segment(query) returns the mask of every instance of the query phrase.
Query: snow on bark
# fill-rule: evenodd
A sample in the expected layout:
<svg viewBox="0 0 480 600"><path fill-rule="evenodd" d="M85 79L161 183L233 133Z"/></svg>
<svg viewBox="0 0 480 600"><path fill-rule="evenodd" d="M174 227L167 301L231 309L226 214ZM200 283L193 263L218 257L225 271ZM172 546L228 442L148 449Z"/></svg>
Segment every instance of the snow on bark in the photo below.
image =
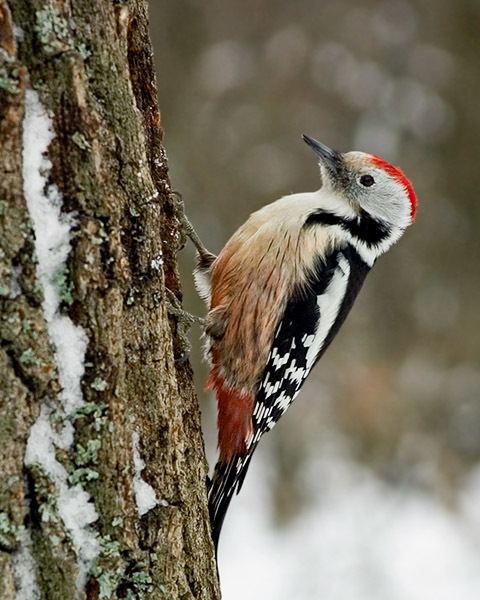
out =
<svg viewBox="0 0 480 600"><path fill-rule="evenodd" d="M84 403L80 383L84 372L84 360L88 339L83 329L73 323L69 317L60 313L60 297L56 282L64 271L70 248L71 227L74 222L73 216L62 212L62 202L58 187L48 184L48 175L52 165L46 156L48 147L54 136L52 123L35 90L27 90L25 101L25 114L23 126L23 180L24 192L35 235L35 249L38 261L37 274L43 289L43 310L50 338L55 350L55 357L62 390L59 397L67 418ZM39 416L30 433L25 458L26 465L38 464L56 484L58 512L71 536L77 554L79 573L77 585L80 589L84 586L89 567L98 554L99 546L97 536L90 526L98 517L89 494L78 485L69 486L67 470L55 458L55 448L69 449L73 441L73 426L65 419L59 434L53 430L50 420L51 409L43 405Z"/></svg>
<svg viewBox="0 0 480 600"><path fill-rule="evenodd" d="M16 600L40 600L41 595L37 583L35 573L35 564L31 552L31 538L28 530L23 530L19 548L13 558L14 577L16 590Z"/></svg>
<svg viewBox="0 0 480 600"><path fill-rule="evenodd" d="M159 504L156 494L152 486L142 479L141 474L145 466L145 462L141 458L139 450L139 443L140 437L138 432L134 431L132 434L132 446L133 452L134 474L133 484L136 503L138 514L142 516Z"/></svg>
<svg viewBox="0 0 480 600"><path fill-rule="evenodd" d="M26 465L39 464L43 470L56 484L58 512L71 536L80 561L79 568L80 573L78 584L82 588L90 563L98 556L99 545L96 534L87 527L98 518L95 508L88 493L80 485L68 486L68 473L62 464L57 461L55 454L55 448L68 448L73 440L73 427L67 422L59 433L54 432L50 420L50 409L43 405L39 416L31 430L26 450L25 461Z"/></svg>
<svg viewBox="0 0 480 600"><path fill-rule="evenodd" d="M56 281L64 269L70 249L70 232L75 218L70 214L62 213L60 193L55 185L48 185L47 176L52 165L45 154L54 136L51 122L35 91L26 90L25 113L23 136L23 174L24 192L35 235L35 249L38 261L37 275L42 285L44 297L43 308L48 327L49 335L55 348L56 361L62 386L62 400L67 415L80 407L83 401L80 383L84 370L84 357L87 344L87 337L83 329L75 325L70 318L59 313L60 299Z"/></svg>

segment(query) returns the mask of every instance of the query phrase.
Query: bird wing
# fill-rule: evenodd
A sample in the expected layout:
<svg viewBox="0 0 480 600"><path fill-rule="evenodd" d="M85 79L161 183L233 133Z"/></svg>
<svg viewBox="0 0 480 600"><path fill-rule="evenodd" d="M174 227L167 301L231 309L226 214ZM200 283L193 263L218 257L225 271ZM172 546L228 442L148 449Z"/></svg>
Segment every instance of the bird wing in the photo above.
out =
<svg viewBox="0 0 480 600"><path fill-rule="evenodd" d="M288 303L281 321L276 331L269 355L256 396L253 414L253 427L254 433L250 443L254 448L262 435L273 427L294 400L315 363L319 360L343 323L357 295L370 268L350 245L317 261L306 286L294 293Z"/></svg>
<svg viewBox="0 0 480 600"><path fill-rule="evenodd" d="M216 549L225 515L234 493L240 491L253 454L262 435L272 428L293 401L315 363L326 349L344 321L359 291L370 268L350 245L317 260L305 285L292 295L286 306L283 316L277 328L255 398L253 413L253 432L246 445L246 453L235 453L227 462L218 461L209 488L209 506L213 538Z"/></svg>

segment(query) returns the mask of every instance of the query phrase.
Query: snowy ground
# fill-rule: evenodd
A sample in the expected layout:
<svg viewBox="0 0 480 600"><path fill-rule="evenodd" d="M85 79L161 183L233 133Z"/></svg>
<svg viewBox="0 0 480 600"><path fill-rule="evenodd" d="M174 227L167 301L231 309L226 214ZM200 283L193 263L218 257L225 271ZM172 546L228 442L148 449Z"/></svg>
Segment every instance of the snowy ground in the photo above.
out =
<svg viewBox="0 0 480 600"><path fill-rule="evenodd" d="M223 600L478 600L480 596L480 467L471 477L461 494L459 511L451 512L435 498L409 489L395 490L379 480L373 473L334 452L312 466L318 502L314 507L306 511L286 530L272 531L267 504L265 477L260 463L253 464L242 493L235 498L224 528L219 555Z"/></svg>

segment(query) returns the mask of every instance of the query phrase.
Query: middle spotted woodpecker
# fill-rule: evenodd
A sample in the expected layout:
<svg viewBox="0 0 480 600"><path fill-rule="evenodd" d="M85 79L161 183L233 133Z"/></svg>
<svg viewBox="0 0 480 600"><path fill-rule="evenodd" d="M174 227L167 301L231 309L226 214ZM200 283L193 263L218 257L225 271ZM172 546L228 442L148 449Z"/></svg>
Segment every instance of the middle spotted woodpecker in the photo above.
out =
<svg viewBox="0 0 480 600"><path fill-rule="evenodd" d="M209 490L209 506L213 538L216 548L226 512L234 493L240 490L252 456L263 434L272 429L294 400L315 363L319 360L339 330L351 308L367 274L377 259L395 243L415 218L416 198L412 185L402 171L377 156L359 152L340 153L307 136L302 137L319 158L322 186L317 192L289 195L258 210L233 235L217 257L207 252L200 252L195 278L197 289L209 307L205 327L208 357L211 367L207 387L215 391L218 405L218 438L219 456Z"/></svg>

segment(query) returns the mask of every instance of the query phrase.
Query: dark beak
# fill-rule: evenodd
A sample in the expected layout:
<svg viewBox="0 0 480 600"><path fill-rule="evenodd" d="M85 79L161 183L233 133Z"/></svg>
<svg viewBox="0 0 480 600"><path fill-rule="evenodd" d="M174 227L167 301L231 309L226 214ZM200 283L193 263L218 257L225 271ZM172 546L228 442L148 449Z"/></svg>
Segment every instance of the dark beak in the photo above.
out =
<svg viewBox="0 0 480 600"><path fill-rule="evenodd" d="M341 153L304 134L302 136L304 141L314 152L319 158L321 163L333 177L340 177L345 169L344 162Z"/></svg>

